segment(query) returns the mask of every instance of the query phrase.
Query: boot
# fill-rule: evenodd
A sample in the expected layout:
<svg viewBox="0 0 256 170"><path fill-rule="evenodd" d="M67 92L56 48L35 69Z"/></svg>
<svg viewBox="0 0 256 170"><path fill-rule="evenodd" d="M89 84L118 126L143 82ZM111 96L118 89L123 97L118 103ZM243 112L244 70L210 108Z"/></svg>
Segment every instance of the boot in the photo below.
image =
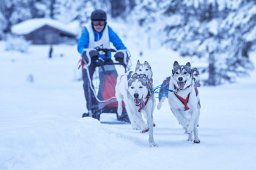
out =
<svg viewBox="0 0 256 170"><path fill-rule="evenodd" d="M98 109L93 109L92 112L92 118L99 120L100 120L101 111Z"/></svg>

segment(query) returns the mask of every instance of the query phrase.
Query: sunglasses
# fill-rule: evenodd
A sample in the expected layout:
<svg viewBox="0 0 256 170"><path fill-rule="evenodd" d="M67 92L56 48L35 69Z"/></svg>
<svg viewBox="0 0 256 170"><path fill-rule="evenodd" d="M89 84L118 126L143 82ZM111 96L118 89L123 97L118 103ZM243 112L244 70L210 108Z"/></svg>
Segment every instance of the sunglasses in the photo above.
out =
<svg viewBox="0 0 256 170"><path fill-rule="evenodd" d="M104 26L105 25L105 21L92 21L93 26Z"/></svg>

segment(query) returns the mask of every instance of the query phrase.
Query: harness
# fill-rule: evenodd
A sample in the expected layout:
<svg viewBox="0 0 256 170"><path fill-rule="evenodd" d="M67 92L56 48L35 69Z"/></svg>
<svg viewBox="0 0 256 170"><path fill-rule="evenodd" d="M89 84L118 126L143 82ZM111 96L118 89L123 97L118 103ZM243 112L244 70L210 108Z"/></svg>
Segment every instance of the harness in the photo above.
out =
<svg viewBox="0 0 256 170"><path fill-rule="evenodd" d="M182 99L182 97L175 93L174 93L177 98L183 103L184 107L184 111L189 110L189 108L187 104L188 104L190 93L188 95L185 100L183 97Z"/></svg>
<svg viewBox="0 0 256 170"><path fill-rule="evenodd" d="M185 111L189 110L188 103L190 95L190 93L188 94L186 98L184 98L178 95L177 93L179 89L174 85L175 90L176 88L176 92L174 92L174 94L181 102L184 106L184 111ZM189 85L189 86L184 89L191 87L190 86L192 85Z"/></svg>
<svg viewBox="0 0 256 170"><path fill-rule="evenodd" d="M136 106L139 106L138 112L142 112L141 111L146 105L150 97L150 93L148 93L148 95L146 97L145 103L142 98L142 102L138 103L140 104Z"/></svg>

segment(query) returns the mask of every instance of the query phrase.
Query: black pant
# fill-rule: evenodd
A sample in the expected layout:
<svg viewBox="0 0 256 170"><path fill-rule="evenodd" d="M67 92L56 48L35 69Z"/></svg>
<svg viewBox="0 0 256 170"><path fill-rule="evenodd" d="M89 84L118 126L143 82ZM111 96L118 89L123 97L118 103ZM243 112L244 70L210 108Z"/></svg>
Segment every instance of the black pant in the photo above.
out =
<svg viewBox="0 0 256 170"><path fill-rule="evenodd" d="M87 69L83 68L82 70L83 84L84 94L86 102L86 106L88 111L91 111L95 109L98 109L97 104L98 106L98 101L97 101L93 91L92 88L94 89L93 82L93 75L95 71L96 67L96 65L92 64L90 65L89 65Z"/></svg>

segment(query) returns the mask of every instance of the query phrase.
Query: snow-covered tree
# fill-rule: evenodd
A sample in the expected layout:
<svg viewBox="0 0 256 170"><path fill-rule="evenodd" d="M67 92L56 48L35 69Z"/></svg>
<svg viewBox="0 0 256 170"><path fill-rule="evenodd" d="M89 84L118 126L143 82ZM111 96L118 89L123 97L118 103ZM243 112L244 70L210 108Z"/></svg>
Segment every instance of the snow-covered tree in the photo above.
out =
<svg viewBox="0 0 256 170"><path fill-rule="evenodd" d="M142 37L140 37L140 41L146 43L148 48L151 48L152 46L152 38L155 38L155 36L160 28L156 25L156 21L160 14L159 8L159 4L157 1L153 0L135 0L134 2L136 5L130 14L126 16L125 20L127 20L129 24L130 23L140 26L142 28L143 32L140 33L144 34Z"/></svg>
<svg viewBox="0 0 256 170"><path fill-rule="evenodd" d="M12 25L20 22L31 17L31 15L29 11L28 10L28 0L1 0L1 10L0 19L1 23L4 23L2 27L4 33L9 33Z"/></svg>
<svg viewBox="0 0 256 170"><path fill-rule="evenodd" d="M166 32L166 40L163 42L171 48L179 52L183 56L194 56L208 58L208 68L202 69L210 74L205 82L207 85L217 85L226 82L233 82L237 76L246 74L248 70L253 68L248 56L248 52L250 51L252 46L256 41L255 31L256 19L256 1L250 0L239 0L235 1L221 0L185 0L181 1L172 1L163 5L163 13L168 21L162 30Z"/></svg>
<svg viewBox="0 0 256 170"><path fill-rule="evenodd" d="M103 0L61 0L56 0L55 10L54 14L54 18L61 21L65 23L68 23L73 21L77 21L81 24L87 23L90 18L90 16L91 12L95 9L102 9L108 11L109 11L109 4L108 0L107 2Z"/></svg>
<svg viewBox="0 0 256 170"><path fill-rule="evenodd" d="M49 9L48 5L49 6L47 2L44 0L29 0L29 8L31 15L32 18L42 18L48 16L49 16Z"/></svg>

